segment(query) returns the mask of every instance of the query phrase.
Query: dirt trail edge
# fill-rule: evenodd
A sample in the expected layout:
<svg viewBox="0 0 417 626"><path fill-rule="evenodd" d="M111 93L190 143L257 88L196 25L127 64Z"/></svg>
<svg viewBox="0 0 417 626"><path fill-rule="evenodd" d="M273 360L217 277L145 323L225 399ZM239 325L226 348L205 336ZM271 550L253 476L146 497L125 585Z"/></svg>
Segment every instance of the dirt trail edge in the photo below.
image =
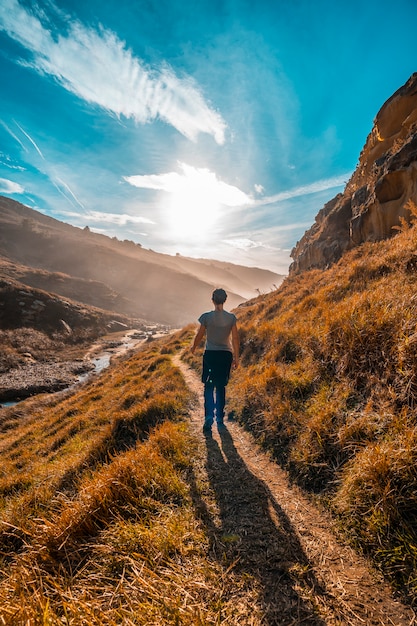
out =
<svg viewBox="0 0 417 626"><path fill-rule="evenodd" d="M415 613L393 597L392 590L370 566L367 561L341 542L332 531L332 521L329 515L319 509L295 486L290 484L287 474L262 451L250 435L235 422L226 421L224 430L218 431L215 425L211 436L205 437L202 432L203 416L203 400L202 385L197 375L178 356L173 359L176 366L181 370L187 385L196 397L191 412L191 428L200 442L199 449L200 458L195 461L200 473L199 481L207 484L198 506L212 541L214 551L228 564L235 563L235 570L258 581L259 605L248 618L247 624L272 625L307 624L311 626L348 625L410 626L417 624Z"/></svg>

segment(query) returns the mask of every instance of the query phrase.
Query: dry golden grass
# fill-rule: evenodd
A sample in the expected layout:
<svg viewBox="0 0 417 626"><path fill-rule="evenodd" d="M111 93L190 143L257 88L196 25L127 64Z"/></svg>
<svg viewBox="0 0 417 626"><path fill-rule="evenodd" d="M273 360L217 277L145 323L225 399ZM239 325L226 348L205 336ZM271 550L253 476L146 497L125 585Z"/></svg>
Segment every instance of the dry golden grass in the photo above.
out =
<svg viewBox="0 0 417 626"><path fill-rule="evenodd" d="M229 389L229 409L274 455L304 487L317 493L340 518L352 541L373 558L376 564L401 588L417 599L417 477L415 470L417 457L417 227L404 224L398 234L389 241L365 244L345 255L338 264L325 271L315 270L287 278L278 292L264 296L237 310L242 339L242 365L239 376L233 379ZM417 208L410 206L412 216Z"/></svg>
<svg viewBox="0 0 417 626"><path fill-rule="evenodd" d="M118 456L82 482L77 494L71 498L61 498L57 510L46 518L38 519L36 531L20 554L16 555L12 566L4 569L0 597L2 621L7 624L141 624L217 624L220 615L231 616L240 612L237 600L246 583L207 558L208 541L194 515L188 494L188 488L180 473L190 462L190 439L182 425L166 423L157 428L147 442Z"/></svg>
<svg viewBox="0 0 417 626"><path fill-rule="evenodd" d="M6 330L0 330L0 343L1 347L0 360L0 373L5 372L26 362L24 354L29 353L38 360L42 360L58 352L63 350L64 346L63 342L52 338L43 332L30 328L20 328L17 330L10 329Z"/></svg>
<svg viewBox="0 0 417 626"><path fill-rule="evenodd" d="M190 394L179 371L172 364L170 354L190 343L193 330L189 328L168 339L153 343L132 357L126 358L74 394L61 394L24 402L14 409L3 411L0 434L2 464L0 476L1 534L0 571L0 623L8 626L126 624L144 625L182 624L190 626L221 623L240 624L252 610L255 622L258 609L250 609L257 593L248 577L237 574L210 553L210 541L195 509L187 476L193 463L194 443L184 418L188 413Z"/></svg>

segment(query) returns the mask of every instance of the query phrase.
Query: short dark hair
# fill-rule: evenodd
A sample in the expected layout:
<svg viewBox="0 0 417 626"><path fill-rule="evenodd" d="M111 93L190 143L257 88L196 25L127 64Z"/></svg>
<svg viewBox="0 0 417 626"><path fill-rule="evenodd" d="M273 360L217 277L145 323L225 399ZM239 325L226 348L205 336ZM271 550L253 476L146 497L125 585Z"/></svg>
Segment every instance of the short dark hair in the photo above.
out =
<svg viewBox="0 0 417 626"><path fill-rule="evenodd" d="M212 297L212 301L216 304L222 304L226 301L227 297L227 294L224 289L220 288L213 290Z"/></svg>

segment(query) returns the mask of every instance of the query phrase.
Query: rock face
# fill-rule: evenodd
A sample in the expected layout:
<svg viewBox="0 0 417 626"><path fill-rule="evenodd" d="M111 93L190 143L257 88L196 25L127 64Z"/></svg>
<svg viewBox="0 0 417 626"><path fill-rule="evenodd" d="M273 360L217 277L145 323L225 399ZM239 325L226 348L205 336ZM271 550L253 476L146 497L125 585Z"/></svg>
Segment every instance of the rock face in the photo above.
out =
<svg viewBox="0 0 417 626"><path fill-rule="evenodd" d="M366 241L375 241L392 236L403 218L409 220L410 213L406 206L410 200L417 204L417 73L414 73L406 83L390 97L377 114L372 131L369 135L361 154L358 165L343 193L339 194L322 208L316 217L314 224L304 235L291 252L293 262L290 267L291 274L314 268L325 268L338 260L344 252Z"/></svg>

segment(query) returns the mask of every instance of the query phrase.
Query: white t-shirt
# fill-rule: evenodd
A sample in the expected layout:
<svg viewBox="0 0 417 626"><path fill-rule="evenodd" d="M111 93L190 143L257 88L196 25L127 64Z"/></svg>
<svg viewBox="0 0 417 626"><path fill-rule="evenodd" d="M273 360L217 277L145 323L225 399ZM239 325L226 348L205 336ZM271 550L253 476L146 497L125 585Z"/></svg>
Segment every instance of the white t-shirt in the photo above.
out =
<svg viewBox="0 0 417 626"><path fill-rule="evenodd" d="M236 316L232 313L222 310L214 310L202 314L198 320L206 329L206 350L221 350L232 351L230 340L231 331L237 320Z"/></svg>

